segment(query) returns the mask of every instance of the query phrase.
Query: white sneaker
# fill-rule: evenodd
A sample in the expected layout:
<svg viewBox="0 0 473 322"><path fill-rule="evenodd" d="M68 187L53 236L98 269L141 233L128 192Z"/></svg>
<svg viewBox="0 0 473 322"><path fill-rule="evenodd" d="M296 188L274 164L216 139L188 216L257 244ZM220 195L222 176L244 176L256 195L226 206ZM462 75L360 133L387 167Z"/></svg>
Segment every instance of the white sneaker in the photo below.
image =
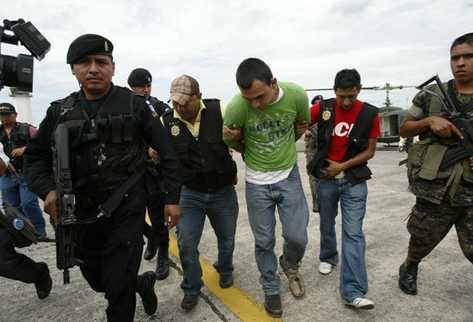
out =
<svg viewBox="0 0 473 322"><path fill-rule="evenodd" d="M333 268L333 265L329 263L325 262L320 262L319 267L319 272L324 275L327 275L331 273Z"/></svg>
<svg viewBox="0 0 473 322"><path fill-rule="evenodd" d="M365 298L357 297L359 298L355 298L352 302L346 302L346 305L357 309L364 309L369 310L374 308L374 302L366 298Z"/></svg>

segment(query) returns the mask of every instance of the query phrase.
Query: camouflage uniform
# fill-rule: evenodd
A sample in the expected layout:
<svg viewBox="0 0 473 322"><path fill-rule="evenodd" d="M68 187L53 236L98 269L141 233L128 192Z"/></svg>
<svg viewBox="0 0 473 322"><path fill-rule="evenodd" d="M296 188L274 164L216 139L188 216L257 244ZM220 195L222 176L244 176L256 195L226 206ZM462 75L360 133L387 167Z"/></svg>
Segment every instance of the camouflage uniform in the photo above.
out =
<svg viewBox="0 0 473 322"><path fill-rule="evenodd" d="M316 125L309 128L310 134L304 136L305 145L306 163L307 164L313 159L317 151L317 127ZM311 193L312 197L313 212L318 212L317 196L316 191L317 193L317 178L308 173Z"/></svg>
<svg viewBox="0 0 473 322"><path fill-rule="evenodd" d="M438 151L445 151L446 147L455 143L456 138L444 139L434 139L428 134L423 134L420 141L413 145L409 152L408 165L408 174L410 189L416 196L416 203L412 210L406 227L411 235L408 252L407 261L411 263L418 263L433 250L438 243L444 238L453 225L455 225L460 245L463 252L468 259L473 263L473 171L470 166L468 159L460 161L449 168L441 170L435 167L435 159L442 158L438 156ZM419 120L428 116L444 116L445 112L439 100L433 96L421 91L413 100L413 105L408 112ZM455 91L458 101L462 104L466 104L473 99L473 95L460 94ZM434 85L430 89L439 92L438 86ZM473 120L473 110L467 113Z"/></svg>

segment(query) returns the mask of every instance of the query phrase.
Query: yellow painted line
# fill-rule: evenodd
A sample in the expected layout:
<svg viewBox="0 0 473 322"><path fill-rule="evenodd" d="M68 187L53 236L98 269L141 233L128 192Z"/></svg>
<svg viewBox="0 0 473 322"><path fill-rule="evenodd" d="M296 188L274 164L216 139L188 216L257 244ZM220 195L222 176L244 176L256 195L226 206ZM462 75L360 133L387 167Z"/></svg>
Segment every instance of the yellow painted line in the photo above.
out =
<svg viewBox="0 0 473 322"><path fill-rule="evenodd" d="M269 316L262 305L256 302L245 292L237 287L233 286L225 289L220 288L219 283L219 275L214 268L208 261L201 257L200 256L200 261L203 273L203 282L212 293L231 311L243 321L248 322L283 321L280 319L275 319ZM179 258L179 252L176 238L174 234L170 234L170 241L169 250L172 255Z"/></svg>

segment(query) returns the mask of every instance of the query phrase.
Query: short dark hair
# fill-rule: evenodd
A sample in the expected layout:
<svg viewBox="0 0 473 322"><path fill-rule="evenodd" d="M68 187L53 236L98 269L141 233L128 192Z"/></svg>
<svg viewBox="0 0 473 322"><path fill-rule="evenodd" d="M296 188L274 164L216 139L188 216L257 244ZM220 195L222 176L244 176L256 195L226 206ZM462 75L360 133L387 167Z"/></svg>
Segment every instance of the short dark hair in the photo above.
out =
<svg viewBox="0 0 473 322"><path fill-rule="evenodd" d="M454 47L466 43L472 45L473 45L473 32L469 32L471 33L467 33L455 39L452 44L450 48L450 51L452 51Z"/></svg>
<svg viewBox="0 0 473 322"><path fill-rule="evenodd" d="M312 105L316 103L314 102L321 101L323 100L323 96L321 95L316 95L312 98L311 103Z"/></svg>
<svg viewBox="0 0 473 322"><path fill-rule="evenodd" d="M269 85L270 85L273 78L273 75L268 65L263 61L257 58L247 58L241 62L237 69L236 76L236 80L237 84L240 88L245 90L250 88L254 80L259 80Z"/></svg>
<svg viewBox="0 0 473 322"><path fill-rule="evenodd" d="M336 75L334 85L334 90L341 89L350 89L354 87L361 87L361 79L360 75L357 71L356 69L344 69L339 71Z"/></svg>

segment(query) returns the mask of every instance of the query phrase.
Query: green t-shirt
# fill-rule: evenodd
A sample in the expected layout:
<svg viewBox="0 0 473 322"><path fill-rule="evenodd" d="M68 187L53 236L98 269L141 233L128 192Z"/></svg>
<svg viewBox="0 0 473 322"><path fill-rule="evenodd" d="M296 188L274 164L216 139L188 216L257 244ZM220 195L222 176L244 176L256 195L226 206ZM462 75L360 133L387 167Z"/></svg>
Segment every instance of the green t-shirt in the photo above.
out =
<svg viewBox="0 0 473 322"><path fill-rule="evenodd" d="M229 127L244 129L243 130L245 149L245 161L248 167L254 170L261 171L272 171L288 169L294 166L296 159L296 152L294 126L295 122L300 121L304 121L310 123L309 119L308 98L303 88L296 84L287 82L278 82L279 87L283 90L283 95L279 101L270 105L263 110L252 108L248 102L240 94L235 96L226 107L224 118L224 124ZM236 142L224 140L230 146L234 146Z"/></svg>

